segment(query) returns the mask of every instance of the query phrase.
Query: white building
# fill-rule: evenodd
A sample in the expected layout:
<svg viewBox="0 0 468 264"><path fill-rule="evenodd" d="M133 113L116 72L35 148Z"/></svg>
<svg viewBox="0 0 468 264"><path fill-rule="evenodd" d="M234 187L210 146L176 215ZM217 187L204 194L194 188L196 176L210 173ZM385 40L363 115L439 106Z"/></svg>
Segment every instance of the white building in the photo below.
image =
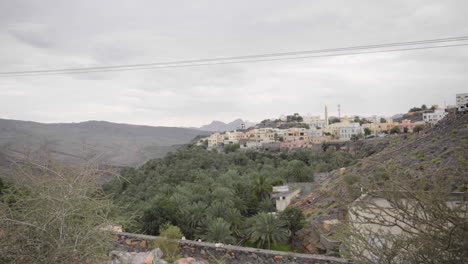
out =
<svg viewBox="0 0 468 264"><path fill-rule="evenodd" d="M433 112L435 113L423 113L423 121L427 123L435 124L445 117L447 114L444 109L437 109Z"/></svg>
<svg viewBox="0 0 468 264"><path fill-rule="evenodd" d="M339 134L339 138L343 140L350 140L353 136L364 135L364 131L362 127L361 127L359 123L349 123L348 125L340 127Z"/></svg>
<svg viewBox="0 0 468 264"><path fill-rule="evenodd" d="M323 130L319 129L315 129L311 128L310 130L309 128L309 137L311 138L322 137L323 135Z"/></svg>

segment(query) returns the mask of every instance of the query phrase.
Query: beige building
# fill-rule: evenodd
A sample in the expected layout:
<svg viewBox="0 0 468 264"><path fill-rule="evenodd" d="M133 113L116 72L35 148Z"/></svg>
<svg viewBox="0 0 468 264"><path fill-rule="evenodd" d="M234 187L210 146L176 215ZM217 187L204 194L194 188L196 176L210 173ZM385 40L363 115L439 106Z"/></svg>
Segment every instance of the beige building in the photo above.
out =
<svg viewBox="0 0 468 264"><path fill-rule="evenodd" d="M224 142L224 135L219 133L215 133L211 135L207 138L208 140L208 148L212 148L217 146Z"/></svg>
<svg viewBox="0 0 468 264"><path fill-rule="evenodd" d="M361 127L370 129L371 133L372 134L376 135L382 133L382 131L381 127L379 123L368 123L366 124L361 125L363 126Z"/></svg>
<svg viewBox="0 0 468 264"><path fill-rule="evenodd" d="M224 144L232 144L239 143L239 140L243 134L242 132L233 131L231 132L225 132L224 137L224 141L223 139Z"/></svg>
<svg viewBox="0 0 468 264"><path fill-rule="evenodd" d="M386 123L379 123L379 127L381 132L386 131L390 131L393 127L401 125L397 122L394 122L393 119L386 119Z"/></svg>
<svg viewBox="0 0 468 264"><path fill-rule="evenodd" d="M304 128L291 128L287 130L283 137L285 142L300 141L306 140L305 141L309 140L309 137L308 130Z"/></svg>
<svg viewBox="0 0 468 264"><path fill-rule="evenodd" d="M258 128L260 129L255 129L256 133L256 138L260 140L261 142L266 143L270 143L275 141L275 138L276 130L271 128Z"/></svg>

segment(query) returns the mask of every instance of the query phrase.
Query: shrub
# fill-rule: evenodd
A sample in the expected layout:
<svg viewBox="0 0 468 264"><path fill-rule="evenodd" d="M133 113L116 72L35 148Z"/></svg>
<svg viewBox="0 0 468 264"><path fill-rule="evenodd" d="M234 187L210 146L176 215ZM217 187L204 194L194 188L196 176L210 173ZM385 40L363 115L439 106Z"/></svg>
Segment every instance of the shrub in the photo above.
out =
<svg viewBox="0 0 468 264"><path fill-rule="evenodd" d="M160 235L161 239L154 241L154 248L159 248L163 251L165 258L172 259L178 258L179 250L179 245L177 240L183 236L181 232L179 227L170 224L166 224L161 227L160 231Z"/></svg>
<svg viewBox="0 0 468 264"><path fill-rule="evenodd" d="M111 203L103 197L100 186L95 183L99 173L97 164L87 163L79 166L71 167L49 160L45 164L26 159L14 174L14 184L3 191L0 201L0 263L100 263L106 259L113 242L111 233L104 230L111 224L108 219L108 215L111 209Z"/></svg>
<svg viewBox="0 0 468 264"><path fill-rule="evenodd" d="M393 127L390 131L390 134L399 134L400 132L400 127L398 126Z"/></svg>

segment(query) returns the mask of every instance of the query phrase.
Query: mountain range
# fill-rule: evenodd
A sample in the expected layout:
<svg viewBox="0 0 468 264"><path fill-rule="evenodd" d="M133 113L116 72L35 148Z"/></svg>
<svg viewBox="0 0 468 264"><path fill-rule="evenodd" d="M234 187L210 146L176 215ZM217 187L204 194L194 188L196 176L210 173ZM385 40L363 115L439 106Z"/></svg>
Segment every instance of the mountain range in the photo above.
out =
<svg viewBox="0 0 468 264"><path fill-rule="evenodd" d="M102 163L115 166L137 166L153 158L162 157L167 153L176 149L178 145L190 143L196 136L207 136L211 133L198 129L171 127L157 127L114 123L103 121L91 121L76 123L63 123L47 124L34 122L5 119L0 119L0 156L11 156L31 153L39 150L43 150L54 155L57 159L70 161L83 160L98 156Z"/></svg>
<svg viewBox="0 0 468 264"><path fill-rule="evenodd" d="M237 119L229 123L225 123L221 121L213 121L209 124L201 127L199 129L203 131L220 132L230 131L242 128L243 123L245 128L247 128L252 126L256 124L255 123L247 121L245 121L241 119Z"/></svg>

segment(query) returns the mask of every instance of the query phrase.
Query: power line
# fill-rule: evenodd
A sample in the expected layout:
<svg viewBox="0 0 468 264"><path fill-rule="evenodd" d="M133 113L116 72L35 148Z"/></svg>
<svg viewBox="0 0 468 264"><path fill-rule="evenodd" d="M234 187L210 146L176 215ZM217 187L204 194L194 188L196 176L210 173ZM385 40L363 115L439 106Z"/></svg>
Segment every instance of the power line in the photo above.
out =
<svg viewBox="0 0 468 264"><path fill-rule="evenodd" d="M358 46L339 48L315 50L300 51L279 53L274 53L251 55L228 57L224 57L205 59L187 60L164 62L150 63L106 66L76 68L58 69L46 70L24 71L20 73L40 73L47 72L66 71L85 70L108 69L120 68L141 67L160 65L164 65L188 63L206 62L210 61L229 60L236 60L256 58L285 56L306 54L313 53L319 53L343 51L361 49L371 49L387 47L411 45L431 44L436 43L468 40L468 36L459 37L435 39L405 42L378 44L362 46ZM14 74L19 72L0 72L0 74Z"/></svg>
<svg viewBox="0 0 468 264"><path fill-rule="evenodd" d="M376 50L372 51L365 51L342 53L335 53L342 51L364 50L393 47L406 46L411 46L425 44L436 44L448 42L463 41L468 40L468 37L456 37L452 38L434 39L426 40L370 45L339 48L315 50L302 51L278 53L261 54L231 57L224 57L207 59L189 60L136 64L109 66L75 68L44 70L5 72L0 72L0 76L26 76L81 73L105 72L124 71L165 68L173 68L203 66L241 63L260 62L267 61L288 60L312 58L330 57L377 53L417 50L441 48L466 46L468 43L432 46L421 46L409 48ZM305 54L316 54L319 53L332 53L330 54L303 56L297 56Z"/></svg>
<svg viewBox="0 0 468 264"><path fill-rule="evenodd" d="M27 76L46 75L69 74L93 73L96 72L107 72L130 71L152 69L175 68L204 66L229 64L259 62L272 61L287 60L304 59L315 58L344 56L364 54L379 53L396 52L413 50L417 50L430 49L451 47L468 46L468 42L467 44L447 45L442 46L424 47L420 47L400 49L362 52L348 53L333 54L310 56L293 57L281 58L274 58L268 59L250 60L236 61L220 62L206 63L194 64L172 65L166 65L146 67L133 68L121 69L106 69L87 71L81 71L59 72L53 72L33 74L27 74L5 75L6 76Z"/></svg>

